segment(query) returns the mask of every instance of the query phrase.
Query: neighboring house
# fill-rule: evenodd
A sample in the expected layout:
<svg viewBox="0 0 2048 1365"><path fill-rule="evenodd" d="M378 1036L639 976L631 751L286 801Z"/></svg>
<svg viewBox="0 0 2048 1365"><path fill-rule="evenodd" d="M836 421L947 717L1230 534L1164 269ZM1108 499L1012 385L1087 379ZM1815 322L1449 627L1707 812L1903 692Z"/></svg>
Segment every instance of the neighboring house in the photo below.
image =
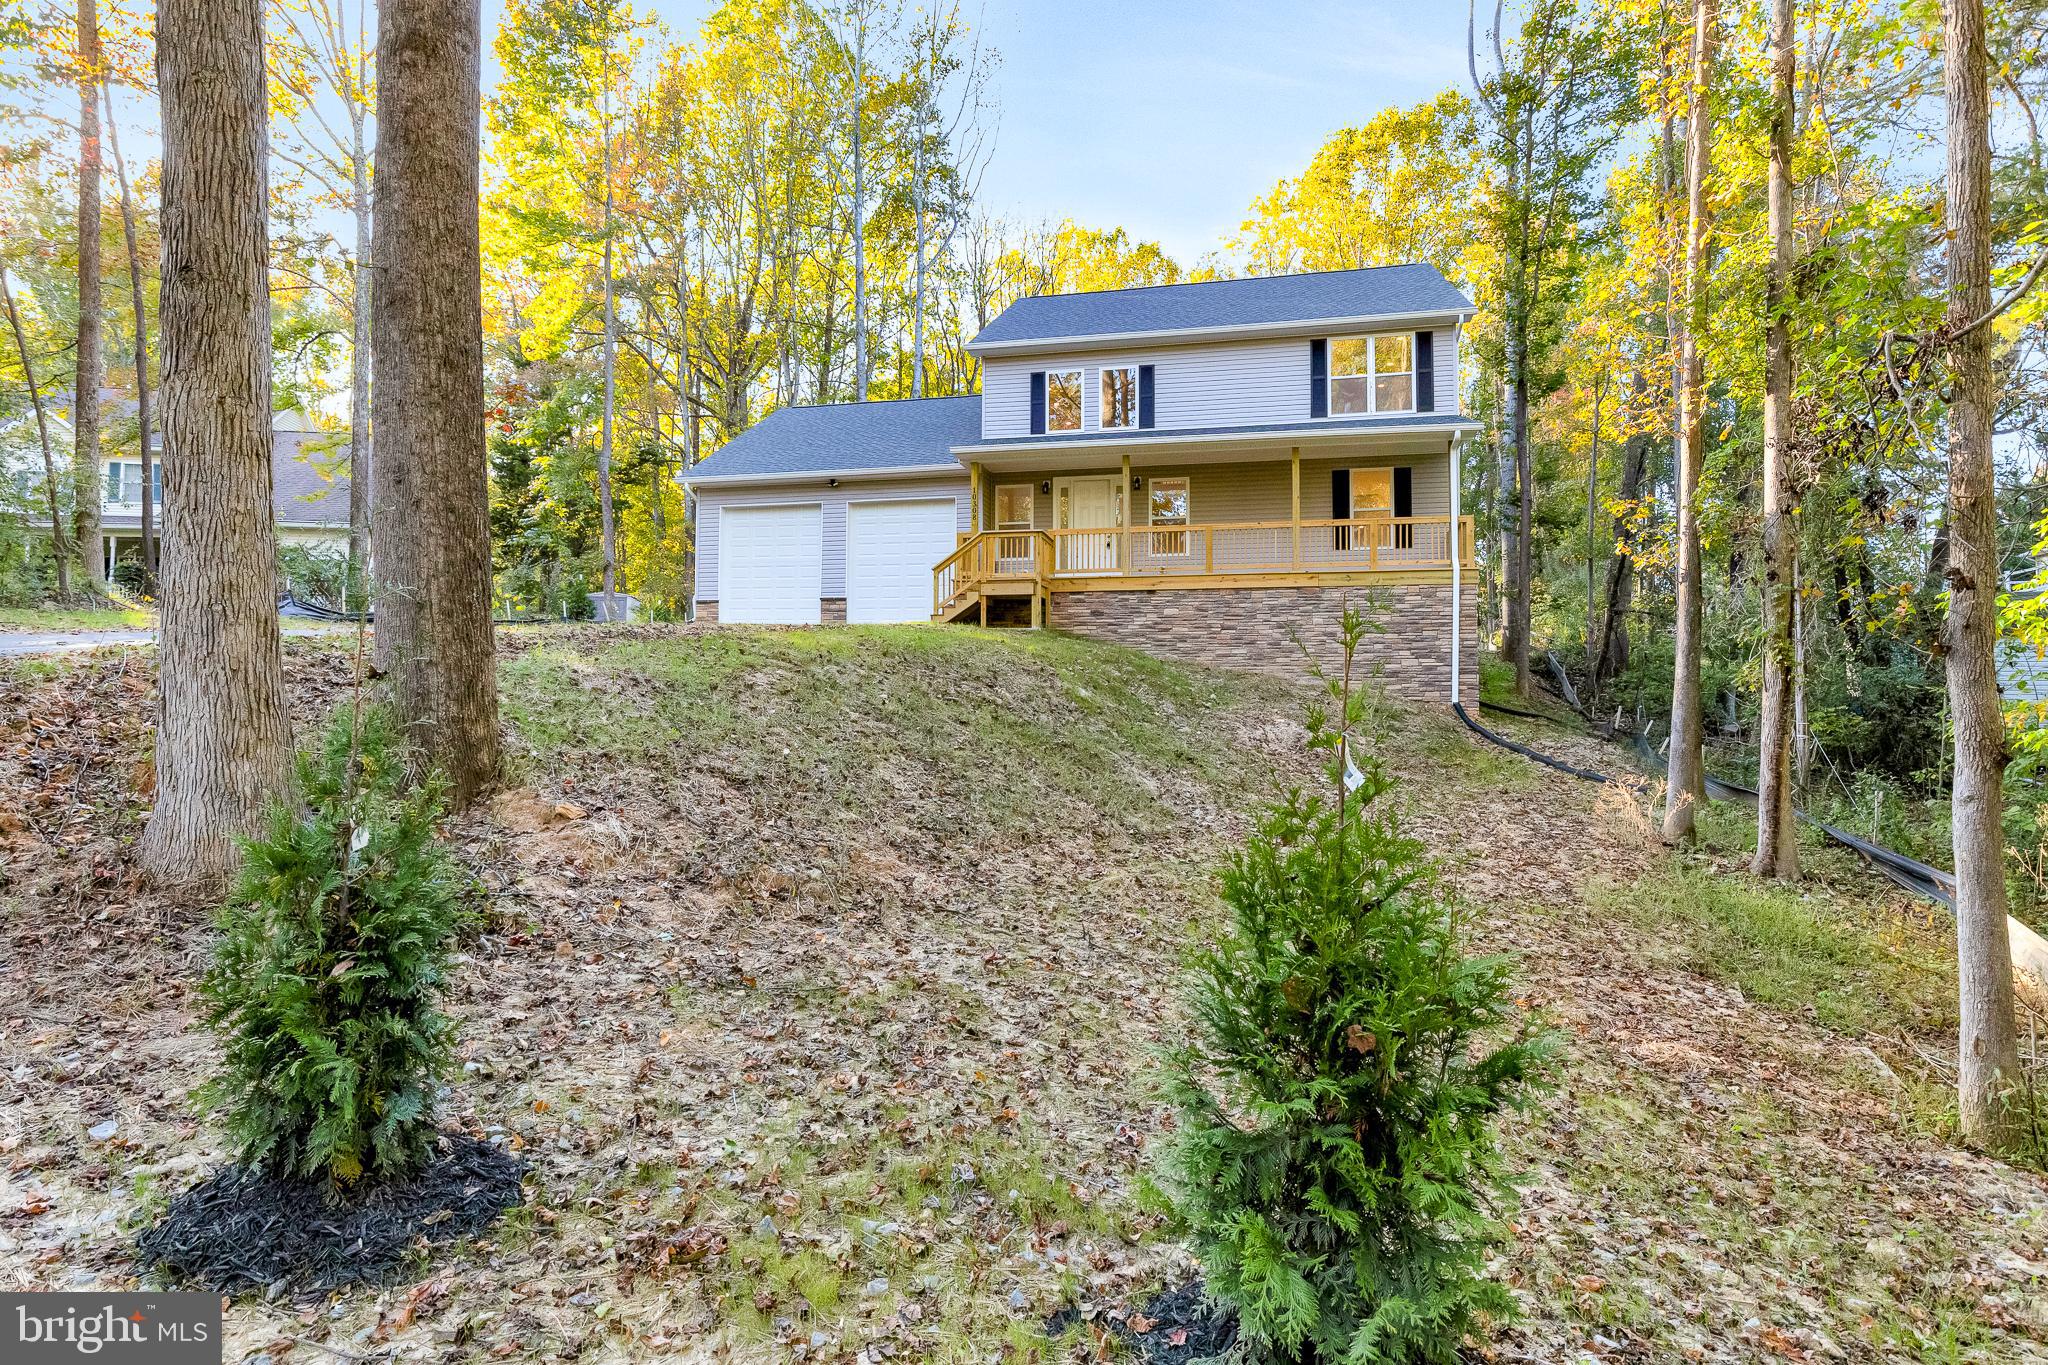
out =
<svg viewBox="0 0 2048 1365"><path fill-rule="evenodd" d="M347 552L349 478L344 469L349 448L345 434L314 429L310 420L294 410L274 417L272 444L272 503L279 545L294 545L337 554ZM132 455L113 454L103 458L101 526L109 566L140 557L141 461ZM163 506L162 433L152 433L152 493L154 525L160 535Z"/></svg>
<svg viewBox="0 0 2048 1365"><path fill-rule="evenodd" d="M965 621L1043 625L1175 656L1278 673L1300 673L1303 641L1321 663L1332 661L1342 603L1376 600L1382 632L1367 636L1363 653L1395 692L1455 698L1462 677L1476 687L1477 631L1470 520L1458 514L1459 443L1480 427L1459 411L1459 345L1473 305L1432 266L1406 266L1026 298L1010 306L968 345L984 365L981 396L778 409L690 472L698 508L697 619L709 622Z"/></svg>

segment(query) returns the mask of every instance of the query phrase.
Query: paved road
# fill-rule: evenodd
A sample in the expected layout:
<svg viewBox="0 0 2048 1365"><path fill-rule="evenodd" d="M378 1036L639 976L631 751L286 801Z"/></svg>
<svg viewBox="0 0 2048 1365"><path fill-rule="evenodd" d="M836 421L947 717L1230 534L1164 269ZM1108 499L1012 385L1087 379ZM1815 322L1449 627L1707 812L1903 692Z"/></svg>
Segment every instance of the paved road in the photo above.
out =
<svg viewBox="0 0 2048 1365"><path fill-rule="evenodd" d="M134 629L62 632L26 632L0 631L0 656L27 655L57 653L115 645L137 645L154 643L155 631Z"/></svg>
<svg viewBox="0 0 2048 1365"><path fill-rule="evenodd" d="M36 632L0 630L0 657L51 654L119 645L152 645L156 638L155 630L133 629L60 632ZM282 625L282 633L287 636L323 635L353 629L345 624L295 622Z"/></svg>

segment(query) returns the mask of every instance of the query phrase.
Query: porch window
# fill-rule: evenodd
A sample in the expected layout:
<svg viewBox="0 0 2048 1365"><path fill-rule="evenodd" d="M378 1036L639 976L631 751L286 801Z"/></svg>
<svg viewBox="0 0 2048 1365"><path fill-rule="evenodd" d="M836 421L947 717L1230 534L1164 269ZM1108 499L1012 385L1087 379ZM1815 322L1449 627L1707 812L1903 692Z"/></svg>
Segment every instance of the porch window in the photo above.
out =
<svg viewBox="0 0 2048 1365"><path fill-rule="evenodd" d="M1079 431L1082 425L1082 370L1075 369L1064 371L1049 371L1046 376L1047 392L1047 426L1049 431Z"/></svg>
<svg viewBox="0 0 2048 1365"><path fill-rule="evenodd" d="M1149 478L1148 483L1148 524L1155 529L1149 537L1151 553L1155 555L1185 555L1188 551L1189 538L1186 528L1190 525L1191 507L1191 482L1186 476ZM1175 530L1160 530L1156 528L1182 528Z"/></svg>
<svg viewBox="0 0 2048 1365"><path fill-rule="evenodd" d="M1397 333L1330 340L1329 412L1334 415L1413 411L1414 405L1414 342L1411 334Z"/></svg>
<svg viewBox="0 0 2048 1365"><path fill-rule="evenodd" d="M995 515L996 529L1004 531L1029 531L1034 525L1034 486L1030 484L1007 484L998 486L995 491Z"/></svg>
<svg viewBox="0 0 2048 1365"><path fill-rule="evenodd" d="M1351 502L1350 516L1355 520L1378 516L1391 516L1393 508L1393 471L1388 468L1358 468L1350 472Z"/></svg>
<svg viewBox="0 0 2048 1365"><path fill-rule="evenodd" d="M1116 429L1135 427L1138 420L1138 370L1136 366L1103 367L1100 372L1101 428Z"/></svg>

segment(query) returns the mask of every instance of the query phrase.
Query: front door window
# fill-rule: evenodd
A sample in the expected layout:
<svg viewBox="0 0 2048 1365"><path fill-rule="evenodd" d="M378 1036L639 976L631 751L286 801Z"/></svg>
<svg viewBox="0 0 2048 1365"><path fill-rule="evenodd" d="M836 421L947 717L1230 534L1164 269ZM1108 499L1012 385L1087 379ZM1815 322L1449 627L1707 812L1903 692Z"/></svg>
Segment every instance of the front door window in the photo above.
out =
<svg viewBox="0 0 2048 1365"><path fill-rule="evenodd" d="M1082 477L1062 479L1056 485L1056 524L1062 532L1083 532L1101 529L1103 535L1071 534L1059 536L1058 569L1069 572L1113 572L1119 567L1117 528L1122 525L1121 489L1116 477Z"/></svg>

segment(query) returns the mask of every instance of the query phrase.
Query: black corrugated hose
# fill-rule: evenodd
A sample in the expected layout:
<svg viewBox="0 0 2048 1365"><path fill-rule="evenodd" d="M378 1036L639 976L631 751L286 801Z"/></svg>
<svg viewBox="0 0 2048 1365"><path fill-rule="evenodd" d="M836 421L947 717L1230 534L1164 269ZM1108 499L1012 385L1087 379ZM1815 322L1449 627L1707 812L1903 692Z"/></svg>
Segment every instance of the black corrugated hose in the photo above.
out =
<svg viewBox="0 0 2048 1365"><path fill-rule="evenodd" d="M1830 839L1854 851L1895 885L1953 910L1955 887L1953 875L1823 822L1801 810L1795 810L1796 818L1824 832ZM1574 766L1509 740L1474 720L1461 703L1453 703L1452 710L1467 727L1498 746L1575 777L1601 783L1617 781L1610 775ZM1707 795L1722 800L1738 800L1753 807L1759 795L1754 789L1706 775ZM1655 755L1641 734L1631 735L1636 758L1647 767L1655 767ZM1481 708L1531 719L1553 718L1481 701Z"/></svg>

